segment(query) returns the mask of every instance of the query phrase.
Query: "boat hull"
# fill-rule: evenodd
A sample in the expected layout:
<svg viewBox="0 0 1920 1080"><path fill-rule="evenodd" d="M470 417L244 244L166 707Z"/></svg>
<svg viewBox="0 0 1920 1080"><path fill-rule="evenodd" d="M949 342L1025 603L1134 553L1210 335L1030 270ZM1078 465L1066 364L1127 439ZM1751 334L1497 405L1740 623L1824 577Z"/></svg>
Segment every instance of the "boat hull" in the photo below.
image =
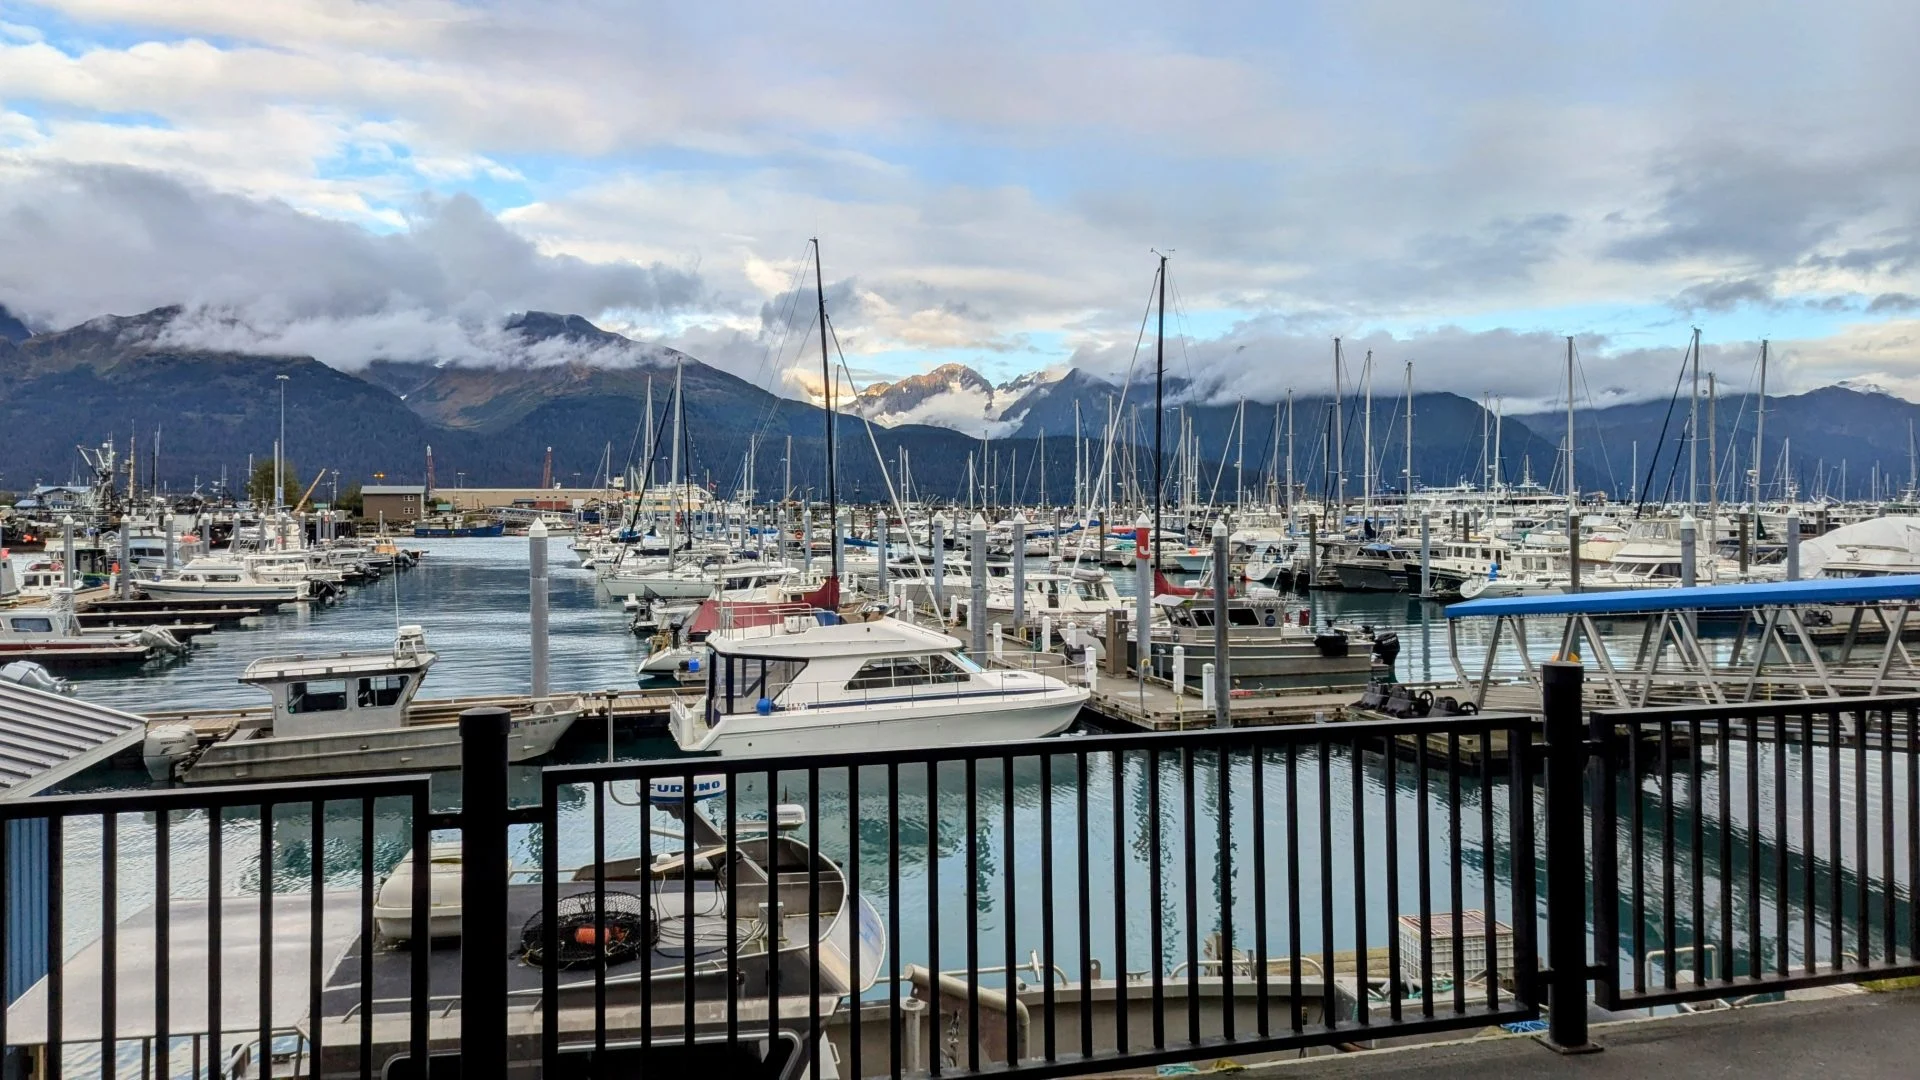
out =
<svg viewBox="0 0 1920 1080"><path fill-rule="evenodd" d="M189 783L227 783L316 778L453 769L461 765L462 745L458 723L440 723L389 729L295 737L231 738L207 746L179 778ZM577 707L515 714L509 733L508 754L510 762L531 760L549 753L579 715Z"/></svg>
<svg viewBox="0 0 1920 1080"><path fill-rule="evenodd" d="M1000 694L956 696L937 704L925 698L888 705L856 704L849 707L788 708L769 715L739 714L728 717L708 737L696 729L698 715L693 709L676 704L670 726L681 748L732 756L831 753L871 750L919 749L1013 742L1057 735L1072 725L1090 695L1077 686L1056 689Z"/></svg>

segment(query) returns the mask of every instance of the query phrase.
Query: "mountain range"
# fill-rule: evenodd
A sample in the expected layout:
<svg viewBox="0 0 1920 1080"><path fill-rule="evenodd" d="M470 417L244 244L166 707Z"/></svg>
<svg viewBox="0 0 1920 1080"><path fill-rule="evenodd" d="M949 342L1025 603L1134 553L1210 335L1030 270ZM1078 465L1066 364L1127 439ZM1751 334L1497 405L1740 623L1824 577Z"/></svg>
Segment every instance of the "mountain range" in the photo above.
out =
<svg viewBox="0 0 1920 1080"><path fill-rule="evenodd" d="M431 445L439 485L525 486L537 483L550 447L557 482L589 484L653 458L659 476L672 456L670 403L677 371L685 393L685 453L693 479L730 493L740 482L750 442L755 448L755 487L766 496L784 489L790 438L792 488L824 495L826 448L818 406L782 397L678 351L605 331L580 316L531 311L510 317L501 327L521 349L513 363L375 360L352 373L307 358L183 347L167 332L181 308L99 317L68 329L34 333L0 307L1 489L68 480L80 472L74 445L136 439L143 484L157 474L173 490L241 476L251 459L272 454L284 387L287 454L307 481L320 470L339 470L341 482L422 483ZM1121 387L1076 367L1036 373L997 385L964 365L945 365L928 373L864 388L836 424L837 473L843 497L868 502L884 497L887 481L878 463L909 459L917 495L965 502L968 482L993 478L997 500L1067 499L1075 468L1076 423L1090 470L1099 471L1109 414L1118 418L1116 473L1131 468L1139 485L1151 485L1152 380ZM1191 435L1190 474L1203 497L1262 490L1285 470L1290 445L1295 482L1314 492L1331 489L1337 429L1351 495L1359 495L1369 468L1360 448L1367 421L1357 400L1344 400L1337 420L1327 397L1296 397L1291 416L1276 402L1210 403L1188 380L1164 382L1163 470L1175 474L1183 423ZM1862 494L1875 464L1905 485L1909 428L1920 408L1880 391L1829 387L1767 400L1766 453L1769 484L1777 484L1787 460L1803 491L1834 490L1842 459L1853 491ZM1688 462L1679 452L1687 405L1661 401L1582 411L1578 419L1576 466L1583 489L1624 497L1634 490L1635 461L1642 491L1683 493ZM1478 402L1432 391L1413 396L1412 476L1424 487L1477 481L1484 476L1493 424ZM1543 414L1505 417L1497 438L1504 479L1557 477L1565 418ZM1372 415L1374 488L1399 491L1408 468L1405 401L1376 397ZM1725 490L1750 463L1756 400L1736 397L1717 402L1713 428ZM646 444L648 396L655 438ZM1707 476L1705 439L1696 470Z"/></svg>

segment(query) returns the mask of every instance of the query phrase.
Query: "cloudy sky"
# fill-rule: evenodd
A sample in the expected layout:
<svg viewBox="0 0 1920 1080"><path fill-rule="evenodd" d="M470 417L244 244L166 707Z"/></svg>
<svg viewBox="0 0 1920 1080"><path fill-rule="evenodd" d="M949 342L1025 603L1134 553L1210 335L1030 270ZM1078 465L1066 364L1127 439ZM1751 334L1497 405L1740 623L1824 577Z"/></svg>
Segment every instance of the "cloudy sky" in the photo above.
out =
<svg viewBox="0 0 1920 1080"><path fill-rule="evenodd" d="M1333 335L1378 356L1386 380L1412 359L1420 385L1548 402L1558 393L1561 335L1573 333L1595 398L1664 395L1692 324L1729 389L1747 387L1759 338L1774 340L1774 385L1795 389L1860 376L1920 398L1920 4L1886 2L1220 3L1204 8L1130 3L653 5L630 0L0 0L0 301L42 328L175 302L204 307L276 346L349 367L379 355L488 361L501 314L529 307L573 311L797 394L807 371L784 300L805 278L808 236L821 236L837 331L862 379L964 361L996 380L1064 362L1121 369L1133 354L1158 249L1172 251L1174 366L1230 395L1324 388Z"/></svg>

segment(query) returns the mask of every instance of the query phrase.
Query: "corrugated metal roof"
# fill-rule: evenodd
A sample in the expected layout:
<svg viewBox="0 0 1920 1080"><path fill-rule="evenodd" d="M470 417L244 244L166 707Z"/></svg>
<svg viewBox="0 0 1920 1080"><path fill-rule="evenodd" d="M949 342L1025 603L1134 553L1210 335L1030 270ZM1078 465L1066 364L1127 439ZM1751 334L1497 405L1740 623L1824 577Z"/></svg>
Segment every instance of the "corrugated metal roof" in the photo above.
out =
<svg viewBox="0 0 1920 1080"><path fill-rule="evenodd" d="M143 739L146 723L142 717L98 704L0 681L0 799L29 796Z"/></svg>

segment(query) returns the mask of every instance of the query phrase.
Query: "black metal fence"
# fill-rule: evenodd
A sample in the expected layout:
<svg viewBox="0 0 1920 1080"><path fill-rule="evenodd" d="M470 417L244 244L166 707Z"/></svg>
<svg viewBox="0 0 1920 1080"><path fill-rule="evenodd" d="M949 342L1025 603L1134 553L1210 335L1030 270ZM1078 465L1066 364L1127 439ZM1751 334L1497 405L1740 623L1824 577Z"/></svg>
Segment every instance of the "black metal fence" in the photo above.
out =
<svg viewBox="0 0 1920 1080"><path fill-rule="evenodd" d="M431 992L424 949L411 958L417 976L394 997L362 973L374 964L377 883L404 854L426 866L429 817L427 779L398 778L0 800L0 849L33 835L35 866L26 867L1 849L0 907L12 904L11 892L28 887L45 920L37 957L15 955L21 944L0 935L0 964L31 962L45 977L0 1015L7 1077L226 1076L318 1075L318 1062L333 1061L332 1075L379 1077L386 1061L375 1049L374 1019L383 1010L399 1013L415 1053L425 1052ZM423 873L397 902L415 940L427 940L429 875ZM311 1022L330 1013L350 1020L337 1026ZM94 864L86 875L68 873L76 860ZM77 848L94 859L69 860Z"/></svg>
<svg viewBox="0 0 1920 1080"><path fill-rule="evenodd" d="M695 758L544 770L538 809L508 810L505 716L485 709L463 716L465 811L435 815L423 777L0 801L0 906L38 905L49 932L31 942L0 932L0 969L35 960L46 976L0 1018L8 1076L315 1076L534 1075L774 1075L783 1053L818 1077L829 1054L842 1076L970 1075L1064 1076L1230 1055L1236 1059L1535 1019L1547 1011L1554 1043L1585 1044L1588 1007L1644 1008L1919 973L1920 697L1583 714L1577 666L1547 664L1541 717L1486 716L1059 739L1010 745L787 758Z"/></svg>
<svg viewBox="0 0 1920 1080"><path fill-rule="evenodd" d="M619 914L632 908L641 940L663 942L616 966L602 949L573 969L543 968L541 1054L546 1067L627 1047L765 1040L782 1027L803 1031L815 1076L821 1053L837 1053L841 1076L1000 1073L1054 1077L1223 1054L1249 1055L1534 1019L1538 1012L1513 988L1532 981L1534 918L1531 772L1506 750L1530 743L1533 719L1478 716L1431 720L1046 740L1022 744L795 758L703 759L546 770L544 835L560 836L559 808L586 800L595 822L586 841L545 845L541 910L552 913L576 897L584 922L543 924L545 956L561 954L571 926L595 942L620 933ZM812 956L779 955L782 943L817 942ZM704 812L688 813L684 793L705 790Z"/></svg>
<svg viewBox="0 0 1920 1080"><path fill-rule="evenodd" d="M1912 901L1920 870L1920 698L1910 696L1817 700L1594 713L1594 935L1600 969L1596 999L1609 1010L1741 997L1819 985L1919 974L1920 910Z"/></svg>

